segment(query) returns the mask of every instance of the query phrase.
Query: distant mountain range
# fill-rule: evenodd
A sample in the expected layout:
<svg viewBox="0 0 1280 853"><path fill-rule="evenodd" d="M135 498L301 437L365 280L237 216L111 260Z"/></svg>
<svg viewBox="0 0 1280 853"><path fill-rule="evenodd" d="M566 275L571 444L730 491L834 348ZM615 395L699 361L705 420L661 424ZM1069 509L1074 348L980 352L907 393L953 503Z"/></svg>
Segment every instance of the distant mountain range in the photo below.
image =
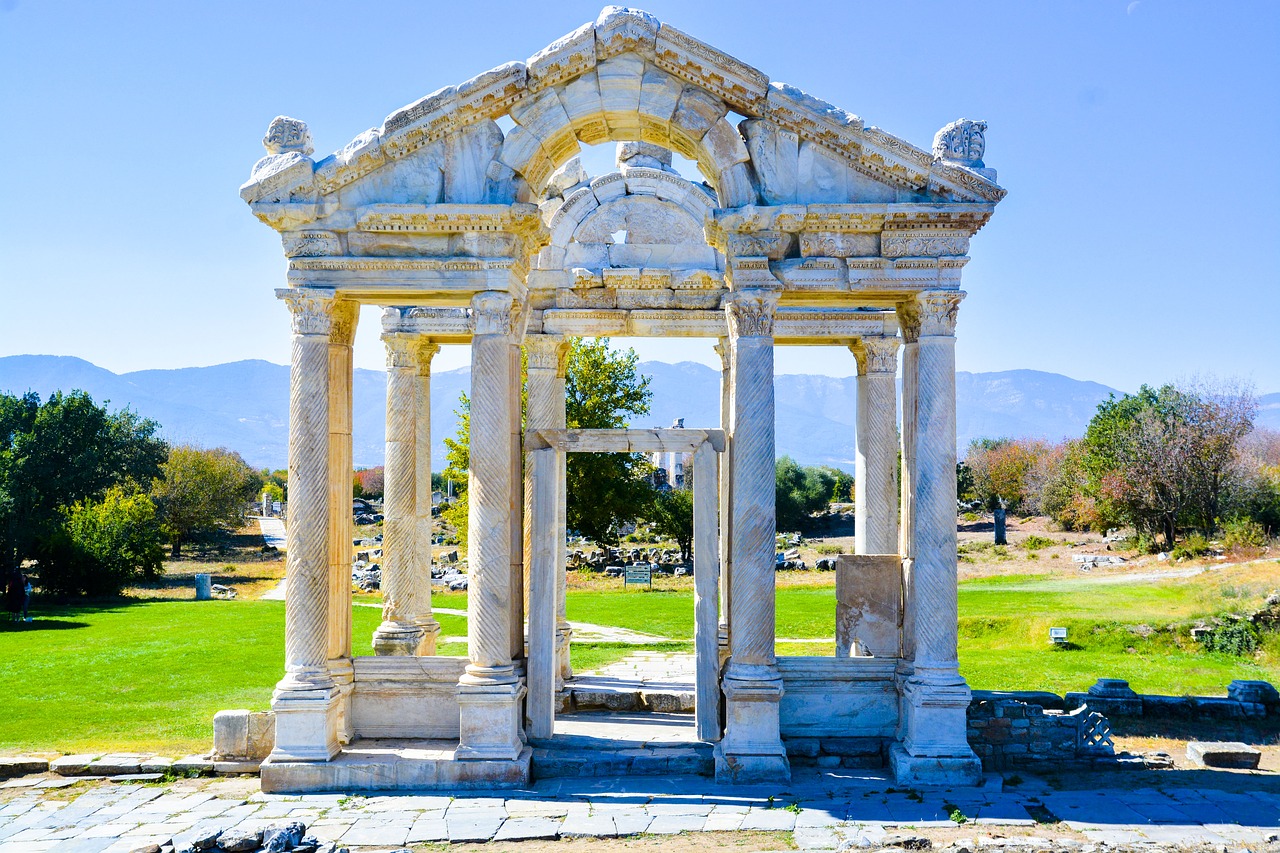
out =
<svg viewBox="0 0 1280 853"><path fill-rule="evenodd" d="M0 358L0 390L19 394L31 389L44 397L57 390L83 389L97 401L110 400L113 409L126 406L159 422L168 441L234 449L254 466L281 468L287 463L288 367L255 359L212 366L115 374L76 357L24 355ZM1103 385L1038 371L957 373L957 442L962 451L976 437L1031 436L1054 440L1082 434L1098 403L1116 391ZM804 374L776 376L777 451L805 464L826 464L853 470L856 397L855 379ZM639 370L652 378L653 397L650 415L637 419L635 427L667 426L681 416L689 427L719 425L719 372L699 363L642 362ZM357 368L354 373L353 459L359 467L382 464L385 435L385 373ZM455 433L458 395L470 386L469 368L461 368L432 375L433 468L444 466L444 438ZM1280 430L1280 392L1260 397L1259 424Z"/></svg>

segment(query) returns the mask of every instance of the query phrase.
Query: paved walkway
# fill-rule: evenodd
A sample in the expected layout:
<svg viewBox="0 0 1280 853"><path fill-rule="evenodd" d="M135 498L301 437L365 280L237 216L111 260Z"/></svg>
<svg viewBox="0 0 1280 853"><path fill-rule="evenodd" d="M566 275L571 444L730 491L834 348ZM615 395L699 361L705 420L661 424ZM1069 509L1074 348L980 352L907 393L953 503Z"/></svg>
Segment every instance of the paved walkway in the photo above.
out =
<svg viewBox="0 0 1280 853"><path fill-rule="evenodd" d="M792 831L798 849L831 851L845 846L884 846L890 833L931 834L957 842L957 828L968 847L1045 847L1050 837L1077 847L1082 843L1212 844L1254 848L1280 833L1280 797L1272 774L1257 774L1219 787L1165 787L1169 771L1150 773L1141 787L1060 790L1032 778L1003 788L1000 776L989 776L984 788L918 792L897 788L883 771L796 771L792 783L754 786L720 786L703 777L550 779L520 791L470 792L456 797L434 792L403 796L263 795L254 778L187 780L156 786L95 782L70 791L37 787L49 777L27 777L0 784L0 853L127 853L149 844L173 843L177 850L208 829L259 828L292 820L302 821L318 838L352 848L394 848L419 842L508 840L747 830ZM950 815L965 816L966 825L958 828ZM1038 819L1063 822L1037 826Z"/></svg>

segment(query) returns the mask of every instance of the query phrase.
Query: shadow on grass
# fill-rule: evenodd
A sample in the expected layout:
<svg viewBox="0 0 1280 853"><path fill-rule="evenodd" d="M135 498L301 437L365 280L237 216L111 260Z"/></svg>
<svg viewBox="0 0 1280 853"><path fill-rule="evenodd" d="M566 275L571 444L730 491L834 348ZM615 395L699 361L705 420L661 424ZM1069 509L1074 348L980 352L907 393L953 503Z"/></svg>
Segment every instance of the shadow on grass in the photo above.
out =
<svg viewBox="0 0 1280 853"><path fill-rule="evenodd" d="M33 631L64 630L90 627L88 623L67 620L34 617L32 622L21 622L5 621L0 624L0 633L25 633Z"/></svg>
<svg viewBox="0 0 1280 853"><path fill-rule="evenodd" d="M1114 735L1132 737L1154 737L1203 741L1236 741L1258 746L1280 743L1280 724L1273 719L1246 720L1182 719L1109 716L1108 720Z"/></svg>

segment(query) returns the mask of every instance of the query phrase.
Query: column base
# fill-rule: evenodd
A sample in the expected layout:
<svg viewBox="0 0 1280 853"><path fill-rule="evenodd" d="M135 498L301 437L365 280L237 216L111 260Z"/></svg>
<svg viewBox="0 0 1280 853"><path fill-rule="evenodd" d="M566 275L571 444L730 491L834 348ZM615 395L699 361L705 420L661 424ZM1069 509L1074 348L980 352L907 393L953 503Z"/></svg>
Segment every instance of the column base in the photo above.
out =
<svg viewBox="0 0 1280 853"><path fill-rule="evenodd" d="M438 637L441 631L441 626L433 617L427 617L417 623L424 633L414 654L418 656L436 656Z"/></svg>
<svg viewBox="0 0 1280 853"><path fill-rule="evenodd" d="M974 754L967 741L967 711L971 698L971 690L955 669L939 669L920 666L918 662L914 672L902 682L901 708L903 713L901 740L907 752L914 756L971 758Z"/></svg>
<svg viewBox="0 0 1280 853"><path fill-rule="evenodd" d="M383 622L374 632L371 645L377 656L411 656L416 655L425 635L424 629L419 625L395 622Z"/></svg>
<svg viewBox="0 0 1280 853"><path fill-rule="evenodd" d="M790 780L789 761L780 737L780 700L784 691L781 677L775 666L734 664L730 662L722 682L722 688L726 702L726 728L724 738L715 748L714 753L717 781L736 784L763 782L785 782Z"/></svg>
<svg viewBox="0 0 1280 853"><path fill-rule="evenodd" d="M339 691L337 710L337 732L339 743L345 746L355 738L351 715L351 697L354 690L354 672L351 658L346 657L329 659L330 675Z"/></svg>
<svg viewBox="0 0 1280 853"><path fill-rule="evenodd" d="M276 761L305 762L325 762L337 755L341 747L339 734L342 691L338 686L330 684L327 688L302 689L286 680L277 687L272 700L272 710L275 715L275 745L269 757Z"/></svg>
<svg viewBox="0 0 1280 853"><path fill-rule="evenodd" d="M969 756L917 756L910 754L902 744L894 744L890 753L890 764L896 783L914 786L977 786L983 781L983 774L980 759L971 752Z"/></svg>
<svg viewBox="0 0 1280 853"><path fill-rule="evenodd" d="M517 760L525 747L525 738L522 723L525 685L517 679L510 668L506 668L510 681L502 681L475 673L469 668L459 681L458 696L460 727L459 745L456 754L456 760Z"/></svg>

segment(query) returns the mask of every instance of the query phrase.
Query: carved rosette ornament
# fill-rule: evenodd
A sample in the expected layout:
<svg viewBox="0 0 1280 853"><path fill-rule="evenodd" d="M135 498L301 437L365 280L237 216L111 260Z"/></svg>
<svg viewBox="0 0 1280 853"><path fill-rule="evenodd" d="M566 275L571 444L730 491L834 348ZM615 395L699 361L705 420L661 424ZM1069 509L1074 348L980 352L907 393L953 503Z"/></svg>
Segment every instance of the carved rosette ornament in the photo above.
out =
<svg viewBox="0 0 1280 853"><path fill-rule="evenodd" d="M858 367L859 373L865 374L872 373L895 373L897 368L897 356L900 340L895 337L870 337L862 339L860 346L852 348Z"/></svg>
<svg viewBox="0 0 1280 853"><path fill-rule="evenodd" d="M919 310L920 336L950 336L954 335L959 304L966 295L963 291L924 291L917 296L917 305Z"/></svg>
<svg viewBox="0 0 1280 853"><path fill-rule="evenodd" d="M740 291L726 298L724 306L727 315L730 333L733 338L752 337L772 337L777 305L779 297L778 293L770 291Z"/></svg>
<svg viewBox="0 0 1280 853"><path fill-rule="evenodd" d="M509 337L515 333L518 308L510 294L497 292L481 292L472 298L470 317L472 335L499 335Z"/></svg>
<svg viewBox="0 0 1280 853"><path fill-rule="evenodd" d="M291 313L292 332L296 335L329 335L333 329L334 317L334 309L337 301L332 290L305 288L291 288L277 290L277 296L285 302Z"/></svg>

